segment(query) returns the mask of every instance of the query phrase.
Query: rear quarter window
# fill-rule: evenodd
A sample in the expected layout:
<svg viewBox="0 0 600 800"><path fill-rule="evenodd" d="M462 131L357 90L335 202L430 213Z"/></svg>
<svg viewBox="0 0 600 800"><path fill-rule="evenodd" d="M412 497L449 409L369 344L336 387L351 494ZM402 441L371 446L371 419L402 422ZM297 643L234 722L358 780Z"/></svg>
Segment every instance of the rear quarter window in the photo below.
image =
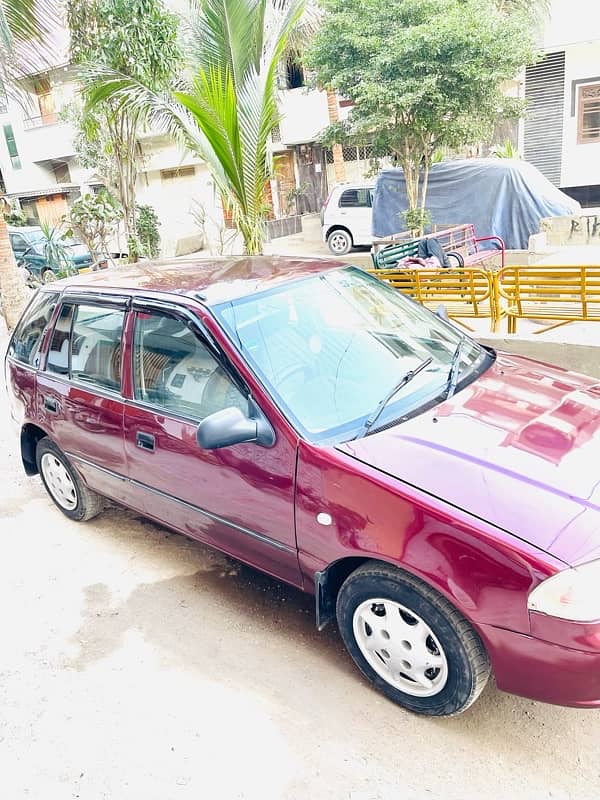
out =
<svg viewBox="0 0 600 800"><path fill-rule="evenodd" d="M35 367L39 366L39 350L45 333L58 300L58 292L39 292L28 306L20 320L10 341L7 355L20 362Z"/></svg>
<svg viewBox="0 0 600 800"><path fill-rule="evenodd" d="M348 189L343 192L342 193L339 200L339 207L371 207L371 190L367 188L360 188L358 189Z"/></svg>

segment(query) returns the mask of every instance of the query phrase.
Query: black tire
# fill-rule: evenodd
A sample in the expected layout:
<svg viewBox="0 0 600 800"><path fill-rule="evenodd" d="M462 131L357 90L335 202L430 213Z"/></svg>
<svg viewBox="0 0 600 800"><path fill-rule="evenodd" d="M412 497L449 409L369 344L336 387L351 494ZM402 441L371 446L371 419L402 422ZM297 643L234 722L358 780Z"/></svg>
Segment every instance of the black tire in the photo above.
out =
<svg viewBox="0 0 600 800"><path fill-rule="evenodd" d="M388 698L410 711L428 716L450 716L462 713L475 701L487 683L491 670L486 651L480 637L465 618L439 593L418 579L400 570L378 562L367 562L348 577L339 591L336 610L339 629L347 649L362 673ZM441 653L447 663L444 668L445 682L434 696L415 696L390 683L371 666L357 642L353 624L356 610L364 603L379 598L391 601L414 613L430 628L441 647ZM382 607L374 604L372 610L381 615ZM399 680L406 685L407 676L400 673ZM379 659L386 665L380 654ZM433 644L434 652L438 648Z"/></svg>
<svg viewBox="0 0 600 800"><path fill-rule="evenodd" d="M327 243L331 253L337 256L342 256L347 254L353 248L353 239L349 232L343 229L335 229L330 232L327 238Z"/></svg>
<svg viewBox="0 0 600 800"><path fill-rule="evenodd" d="M47 492L57 507L69 518L76 521L86 521L94 517L105 508L105 499L85 486L65 455L49 437L44 437L38 442L36 450L36 461L39 472ZM68 474L73 484L75 504L73 508L67 508L58 500L50 486L44 472L42 461L44 455L51 456L59 462Z"/></svg>

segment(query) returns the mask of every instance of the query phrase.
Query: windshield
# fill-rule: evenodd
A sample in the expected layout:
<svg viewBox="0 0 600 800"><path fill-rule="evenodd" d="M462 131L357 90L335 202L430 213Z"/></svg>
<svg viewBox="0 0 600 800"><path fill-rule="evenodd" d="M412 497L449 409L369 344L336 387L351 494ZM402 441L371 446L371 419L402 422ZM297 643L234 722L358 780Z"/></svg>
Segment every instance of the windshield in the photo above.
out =
<svg viewBox="0 0 600 800"><path fill-rule="evenodd" d="M45 246L47 242L46 238L41 231L34 231L29 231L26 238L29 246L30 246L32 251L38 254L43 254Z"/></svg>
<svg viewBox="0 0 600 800"><path fill-rule="evenodd" d="M422 369L387 402L373 431L421 410L446 393L454 356L462 337L466 339L459 349L458 389L468 376L472 378L491 360L485 350L452 326L376 278L351 266L313 276L258 294L220 305L214 309L237 346L288 417L306 437L315 441L336 441L354 438L393 387L408 373L431 357L431 363Z"/></svg>

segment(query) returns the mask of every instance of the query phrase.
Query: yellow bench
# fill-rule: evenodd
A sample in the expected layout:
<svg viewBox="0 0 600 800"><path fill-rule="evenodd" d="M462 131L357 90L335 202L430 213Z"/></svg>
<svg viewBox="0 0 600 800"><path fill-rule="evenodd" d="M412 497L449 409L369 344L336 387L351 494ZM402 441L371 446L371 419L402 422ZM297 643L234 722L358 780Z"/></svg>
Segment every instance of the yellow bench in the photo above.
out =
<svg viewBox="0 0 600 800"><path fill-rule="evenodd" d="M463 318L489 318L494 327L497 304L494 294L493 274L487 270L466 267L458 269L399 269L368 270L372 274L427 307L435 311L440 304L444 305L449 316L469 330L474 330L460 319Z"/></svg>
<svg viewBox="0 0 600 800"><path fill-rule="evenodd" d="M493 276L496 302L494 330L498 328L501 319L506 316L508 321L508 333L516 333L518 320L523 318L552 321L554 323L535 331L536 334L576 321L600 321L600 266L553 265L549 266L509 266L499 271Z"/></svg>

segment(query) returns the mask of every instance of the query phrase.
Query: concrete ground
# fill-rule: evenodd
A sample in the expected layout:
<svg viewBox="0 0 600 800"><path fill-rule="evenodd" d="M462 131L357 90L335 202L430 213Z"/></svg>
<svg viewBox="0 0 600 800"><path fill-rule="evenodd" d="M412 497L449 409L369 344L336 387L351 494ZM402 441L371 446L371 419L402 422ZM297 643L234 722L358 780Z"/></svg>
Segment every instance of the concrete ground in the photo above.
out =
<svg viewBox="0 0 600 800"><path fill-rule="evenodd" d="M461 717L447 720L422 719L401 710L371 689L351 664L334 626L317 634L311 599L213 551L114 506L89 523L72 523L53 506L38 480L24 477L3 394L0 390L0 531L4 548L0 562L1 653L0 666L0 777L2 798L13 800L388 800L570 799L591 800L600 795L600 712L557 708L500 693L491 682L477 704Z"/></svg>

